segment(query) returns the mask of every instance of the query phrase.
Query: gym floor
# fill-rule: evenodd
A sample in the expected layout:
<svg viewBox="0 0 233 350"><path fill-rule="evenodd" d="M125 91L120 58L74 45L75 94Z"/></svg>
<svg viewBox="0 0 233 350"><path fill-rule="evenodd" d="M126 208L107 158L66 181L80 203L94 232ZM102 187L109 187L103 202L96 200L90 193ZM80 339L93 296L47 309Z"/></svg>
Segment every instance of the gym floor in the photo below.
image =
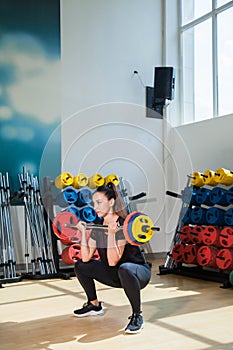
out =
<svg viewBox="0 0 233 350"><path fill-rule="evenodd" d="M78 349L113 350L122 348L126 349L165 350L202 350L233 349L233 288L221 288L219 283L174 275L158 275L160 265L164 262L160 260L154 260L152 270L152 278L150 283L142 292L142 305L145 324L144 328L140 334L132 335L124 335L123 329L131 312L126 298L122 289L115 289L99 284L97 286L99 299L103 301L103 305L106 311L104 316L87 317L80 319L72 315L73 309L81 307L85 300L84 294L75 276L68 280L59 279L26 281L4 284L4 288L0 289L1 298L0 307L0 349L30 350L35 349Z"/></svg>

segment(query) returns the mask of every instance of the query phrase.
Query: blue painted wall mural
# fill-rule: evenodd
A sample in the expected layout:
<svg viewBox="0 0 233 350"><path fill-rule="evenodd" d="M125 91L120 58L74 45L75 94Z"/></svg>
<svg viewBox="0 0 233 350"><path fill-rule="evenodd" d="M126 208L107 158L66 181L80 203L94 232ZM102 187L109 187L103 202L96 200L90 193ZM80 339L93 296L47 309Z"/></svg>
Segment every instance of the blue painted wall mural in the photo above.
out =
<svg viewBox="0 0 233 350"><path fill-rule="evenodd" d="M61 121L60 106L60 0L0 0L0 7L0 173L9 172L11 187L16 192L19 188L18 178L17 174L22 172L23 166L32 174L39 175L41 159L46 146L50 142L48 149L50 160L42 166L47 169L47 175L53 177L60 173L61 164L61 139L59 126ZM49 141L53 133L52 142Z"/></svg>

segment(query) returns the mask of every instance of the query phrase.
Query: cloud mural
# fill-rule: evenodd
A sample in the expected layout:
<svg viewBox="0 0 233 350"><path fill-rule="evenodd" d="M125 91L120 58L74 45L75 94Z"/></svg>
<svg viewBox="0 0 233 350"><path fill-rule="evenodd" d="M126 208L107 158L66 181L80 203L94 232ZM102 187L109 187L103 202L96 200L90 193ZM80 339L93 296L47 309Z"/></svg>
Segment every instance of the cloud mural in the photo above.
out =
<svg viewBox="0 0 233 350"><path fill-rule="evenodd" d="M3 0L0 4L0 20L1 24L0 47L0 143L1 147L0 162L0 172L8 172L12 181L14 190L17 190L17 174L22 171L23 166L28 167L28 171L38 175L42 155L47 142L51 134L60 123L60 29L60 21L59 10L60 4L58 0L44 1L33 1L33 7L31 0L23 0L17 3L12 0ZM60 134L54 147L53 158L48 166L48 175L54 176L60 171ZM8 13L12 15L7 17Z"/></svg>

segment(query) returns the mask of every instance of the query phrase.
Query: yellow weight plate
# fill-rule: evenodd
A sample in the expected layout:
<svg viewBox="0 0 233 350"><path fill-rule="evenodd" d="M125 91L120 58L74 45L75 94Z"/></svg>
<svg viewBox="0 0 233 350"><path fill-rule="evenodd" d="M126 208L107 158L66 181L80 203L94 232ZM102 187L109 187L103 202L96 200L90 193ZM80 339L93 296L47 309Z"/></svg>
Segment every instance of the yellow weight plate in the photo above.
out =
<svg viewBox="0 0 233 350"><path fill-rule="evenodd" d="M190 181L193 186L202 187L204 184L204 179L201 173L199 172L193 172L192 175L192 179L191 177Z"/></svg>
<svg viewBox="0 0 233 350"><path fill-rule="evenodd" d="M218 168L215 172L216 177L216 181L221 184L228 185L232 185L233 183L233 175L231 171L223 168Z"/></svg>
<svg viewBox="0 0 233 350"><path fill-rule="evenodd" d="M106 185L110 182L111 182L116 186L118 186L120 179L119 181L119 177L115 174L111 174L106 177L105 178L105 185Z"/></svg>
<svg viewBox="0 0 233 350"><path fill-rule="evenodd" d="M98 174L95 174L91 177L88 179L88 186L93 189L97 187L99 187L103 185L104 185L105 180L103 176L101 174L97 173Z"/></svg>
<svg viewBox="0 0 233 350"><path fill-rule="evenodd" d="M74 178L73 185L76 189L82 188L80 187L84 187L88 185L88 178L85 174L81 173L77 174Z"/></svg>
<svg viewBox="0 0 233 350"><path fill-rule="evenodd" d="M135 218L132 223L132 228L131 232L132 236L136 241L140 243L144 243L148 242L151 238L154 232L151 228L154 226L152 219L148 216L143 214L136 217Z"/></svg>
<svg viewBox="0 0 233 350"><path fill-rule="evenodd" d="M55 181L55 185L58 189L62 189L68 186L72 186L73 184L73 175L69 172L65 172L56 177L54 183Z"/></svg>
<svg viewBox="0 0 233 350"><path fill-rule="evenodd" d="M216 186L218 184L217 180L217 176L215 175L215 171L210 170L206 170L203 175L204 179L204 183L205 185Z"/></svg>

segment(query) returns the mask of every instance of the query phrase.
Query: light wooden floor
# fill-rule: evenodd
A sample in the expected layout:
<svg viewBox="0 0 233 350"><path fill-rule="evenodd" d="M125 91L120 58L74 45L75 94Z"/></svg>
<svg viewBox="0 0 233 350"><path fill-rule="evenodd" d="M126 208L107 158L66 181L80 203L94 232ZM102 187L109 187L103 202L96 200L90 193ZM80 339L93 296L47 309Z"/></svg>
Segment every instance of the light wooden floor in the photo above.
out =
<svg viewBox="0 0 233 350"><path fill-rule="evenodd" d="M0 309L0 349L30 350L35 349L79 349L112 350L116 349L153 350L200 350L233 349L233 288L223 289L219 283L173 275L158 275L158 265L164 261L153 261L153 274L150 284L142 291L143 311L145 326L141 334L131 335L124 335L122 331L130 314L130 309L126 298L122 290L110 288L97 283L99 299L104 301L104 307L106 311L105 316L86 317L82 319L75 318L72 314L73 309L80 307L85 301L85 297L75 277L69 280L58 279L30 281L25 280L15 283L4 284L4 288L0 289L1 298Z"/></svg>

